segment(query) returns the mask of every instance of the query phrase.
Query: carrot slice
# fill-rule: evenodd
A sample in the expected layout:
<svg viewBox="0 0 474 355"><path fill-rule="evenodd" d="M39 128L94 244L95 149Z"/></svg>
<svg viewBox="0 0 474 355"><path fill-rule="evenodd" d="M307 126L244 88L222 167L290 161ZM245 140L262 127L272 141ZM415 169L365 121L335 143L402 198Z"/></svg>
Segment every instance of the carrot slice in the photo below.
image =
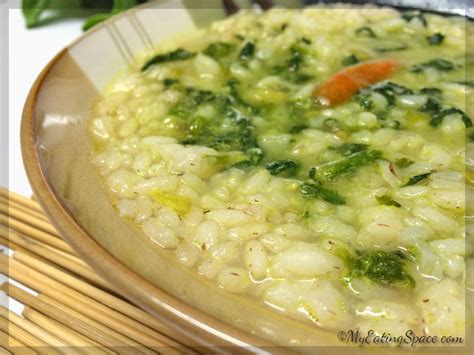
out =
<svg viewBox="0 0 474 355"><path fill-rule="evenodd" d="M364 62L347 68L337 73L314 89L313 96L320 99L323 104L333 106L343 103L358 91L363 88L388 78L398 67L399 63L394 60L389 59L383 60Z"/></svg>

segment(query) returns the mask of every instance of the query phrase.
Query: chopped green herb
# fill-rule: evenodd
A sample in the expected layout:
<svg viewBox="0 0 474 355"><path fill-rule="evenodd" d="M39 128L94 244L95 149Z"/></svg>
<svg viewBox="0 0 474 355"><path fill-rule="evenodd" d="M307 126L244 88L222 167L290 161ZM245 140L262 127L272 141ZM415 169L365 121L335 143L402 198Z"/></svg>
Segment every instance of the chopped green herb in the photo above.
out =
<svg viewBox="0 0 474 355"><path fill-rule="evenodd" d="M371 96L371 92L376 92L380 94L385 97L389 106L394 106L396 102L396 97L399 95L410 95L414 93L411 89L396 83L388 81L379 83L372 86L363 90L358 94L357 99L360 105L365 109L371 109L373 106L373 102Z"/></svg>
<svg viewBox="0 0 474 355"><path fill-rule="evenodd" d="M408 256L400 250L394 251L370 250L372 251L365 251L350 263L350 271L348 279L357 278L365 278L382 285L387 286L405 287L412 288L415 286L415 280L405 271L405 264L407 260L410 260Z"/></svg>
<svg viewBox="0 0 474 355"><path fill-rule="evenodd" d="M462 110L455 108L448 108L450 109L445 109L436 113L432 116L432 120L431 118L430 123L431 126L436 127L440 125L446 116L451 115L457 114L460 115L465 127L472 127L472 121L470 117L465 114Z"/></svg>
<svg viewBox="0 0 474 355"><path fill-rule="evenodd" d="M427 88L422 88L420 91L421 94L423 94L431 96L436 96L438 97L442 95L442 90L438 88L430 87L425 87Z"/></svg>
<svg viewBox="0 0 474 355"><path fill-rule="evenodd" d="M427 173L422 174L413 176L409 179L409 181L403 186L409 186L414 185L420 182L424 181L429 178L429 176L433 173L431 172Z"/></svg>
<svg viewBox="0 0 474 355"><path fill-rule="evenodd" d="M467 134L467 135L469 142L474 142L474 131L472 131Z"/></svg>
<svg viewBox="0 0 474 355"><path fill-rule="evenodd" d="M348 66L353 65L359 63L359 60L356 55L353 54L349 56L344 58L341 63L342 63L343 66Z"/></svg>
<svg viewBox="0 0 474 355"><path fill-rule="evenodd" d="M166 88L167 86L167 88L175 84L179 83L179 80L175 79L170 79L166 78L168 79L164 79L163 83Z"/></svg>
<svg viewBox="0 0 474 355"><path fill-rule="evenodd" d="M388 206L401 207L401 205L397 202L392 199L389 195L382 195L384 196L380 196L376 197L376 199L380 204Z"/></svg>
<svg viewBox="0 0 474 355"><path fill-rule="evenodd" d="M279 160L277 161L273 161L266 164L266 168L270 173L272 175L277 175L287 177L291 177L295 176L298 172L300 168L300 164L296 162L289 160Z"/></svg>
<svg viewBox="0 0 474 355"><path fill-rule="evenodd" d="M247 109L251 114L255 114L259 113L259 109L256 107L248 103L244 100L240 94L239 87L240 83L237 79L233 78L231 78L227 81L226 86L230 95L235 102L240 105Z"/></svg>
<svg viewBox="0 0 474 355"><path fill-rule="evenodd" d="M195 53L192 53L184 49L180 48L176 50L165 54L159 54L153 57L146 62L141 69L141 71L146 71L150 67L156 64L175 61L181 61L189 59L195 56Z"/></svg>
<svg viewBox="0 0 474 355"><path fill-rule="evenodd" d="M421 106L420 111L424 112L428 114L433 115L437 113L441 110L441 103L436 99L432 97L429 97L427 101Z"/></svg>
<svg viewBox="0 0 474 355"><path fill-rule="evenodd" d="M300 191L303 196L307 198L320 198L330 203L337 205L345 205L345 199L335 191L327 189L313 183L303 183L300 187Z"/></svg>
<svg viewBox="0 0 474 355"><path fill-rule="evenodd" d="M186 197L171 193L161 191L157 189L152 189L148 195L154 199L157 203L161 205L169 208L173 210L183 217L188 213L191 206L191 201Z"/></svg>
<svg viewBox="0 0 474 355"><path fill-rule="evenodd" d="M442 59L437 58L423 63L412 66L410 70L411 72L418 73L422 72L428 68L433 68L440 71L445 71L445 72L454 70L457 66L455 64L449 61Z"/></svg>
<svg viewBox="0 0 474 355"><path fill-rule="evenodd" d="M418 19L426 29L427 25L428 27L428 23L423 13L415 13L407 12L409 13L405 13L401 16L405 21L410 22L414 19Z"/></svg>
<svg viewBox="0 0 474 355"><path fill-rule="evenodd" d="M445 37L444 35L439 32L427 37L426 38L429 45L439 45L444 41Z"/></svg>
<svg viewBox="0 0 474 355"><path fill-rule="evenodd" d="M336 132L342 129L343 129L343 125L341 122L334 118L327 118L323 123L323 130L327 132Z"/></svg>
<svg viewBox="0 0 474 355"><path fill-rule="evenodd" d="M474 87L474 81L456 81L455 83L466 86L470 87Z"/></svg>
<svg viewBox="0 0 474 355"><path fill-rule="evenodd" d="M415 162L406 158L402 158L395 161L395 165L400 168L404 168L409 166L413 164Z"/></svg>
<svg viewBox="0 0 474 355"><path fill-rule="evenodd" d="M255 44L252 42L247 42L244 46L240 52L239 57L242 61L246 61L253 57L253 56L255 52Z"/></svg>
<svg viewBox="0 0 474 355"><path fill-rule="evenodd" d="M297 134L304 130L308 128L308 126L304 124L300 124L298 125L294 125L289 128L289 133L293 134Z"/></svg>
<svg viewBox="0 0 474 355"><path fill-rule="evenodd" d="M220 42L214 42L216 43L212 43L202 52L205 54L215 59L217 59L225 57L232 53L235 47L235 45L230 43Z"/></svg>
<svg viewBox="0 0 474 355"><path fill-rule="evenodd" d="M359 28L355 31L356 35L369 37L374 38L376 38L377 37L373 30L369 27L364 26Z"/></svg>
<svg viewBox="0 0 474 355"><path fill-rule="evenodd" d="M355 153L367 150L368 149L368 145L364 144L352 143L344 143L344 144L337 148L336 149L337 152L343 156L349 156Z"/></svg>
<svg viewBox="0 0 474 355"><path fill-rule="evenodd" d="M409 48L406 44L399 44L399 45L383 47L375 47L374 50L380 53L384 53L397 51L401 51L405 50Z"/></svg>
<svg viewBox="0 0 474 355"><path fill-rule="evenodd" d="M340 177L349 176L356 172L360 167L372 164L376 160L382 158L382 152L375 150L368 151L361 151L353 154L347 157L312 168L309 173L309 177L317 181L331 181Z"/></svg>

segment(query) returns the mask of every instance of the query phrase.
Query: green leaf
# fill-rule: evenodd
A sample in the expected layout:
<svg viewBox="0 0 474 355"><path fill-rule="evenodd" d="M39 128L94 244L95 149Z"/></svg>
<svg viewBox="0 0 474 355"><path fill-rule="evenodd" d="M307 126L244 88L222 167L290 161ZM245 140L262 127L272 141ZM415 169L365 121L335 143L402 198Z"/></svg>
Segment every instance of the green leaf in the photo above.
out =
<svg viewBox="0 0 474 355"><path fill-rule="evenodd" d="M444 41L445 37L444 35L439 32L427 37L426 38L429 45L439 45Z"/></svg>
<svg viewBox="0 0 474 355"><path fill-rule="evenodd" d="M303 183L300 187L300 193L306 198L320 198L330 203L337 205L344 205L346 202L344 198L337 192L312 183Z"/></svg>
<svg viewBox="0 0 474 355"><path fill-rule="evenodd" d="M350 176L356 172L360 167L372 164L376 160L382 158L382 152L375 150L369 151L361 151L345 158L324 164L318 167L312 168L309 173L309 177L317 181L331 181L337 178Z"/></svg>
<svg viewBox="0 0 474 355"><path fill-rule="evenodd" d="M443 59L437 58L426 62L412 66L410 70L412 72L416 73L420 73L427 69L428 68L433 68L439 71L443 71L446 72L454 70L457 66L453 63Z"/></svg>
<svg viewBox="0 0 474 355"><path fill-rule="evenodd" d="M246 61L253 57L253 56L255 52L255 44L252 42L247 42L244 46L240 52L239 57L242 61Z"/></svg>
<svg viewBox="0 0 474 355"><path fill-rule="evenodd" d="M141 69L142 72L145 71L152 66L156 64L169 62L176 61L181 61L189 59L194 57L195 53L190 52L185 49L179 48L174 51L163 54L159 54L154 56L145 63Z"/></svg>
<svg viewBox="0 0 474 355"><path fill-rule="evenodd" d="M432 173L433 172L428 172L430 173L426 173L418 175L412 176L409 180L404 186L409 186L414 185L418 183L426 180Z"/></svg>
<svg viewBox="0 0 474 355"><path fill-rule="evenodd" d="M413 161L406 158L402 158L395 161L395 165L400 168L404 168L409 166L413 164L414 163Z"/></svg>
<svg viewBox="0 0 474 355"><path fill-rule="evenodd" d="M344 66L348 66L353 65L359 63L359 60L356 55L353 54L349 56L344 58L341 63Z"/></svg>
<svg viewBox="0 0 474 355"><path fill-rule="evenodd" d="M43 11L47 9L50 3L50 0L22 0L22 12L25 19L27 28L31 28L39 25L40 23L39 19Z"/></svg>
<svg viewBox="0 0 474 355"><path fill-rule="evenodd" d="M135 6L139 4L144 1L136 0L113 0L113 5L111 11L107 13L101 13L93 15L85 19L82 29L85 31L98 24L123 11Z"/></svg>
<svg viewBox="0 0 474 355"><path fill-rule="evenodd" d="M349 280L352 278L365 278L382 285L412 288L415 286L415 281L405 270L405 262L409 260L409 256L399 250L393 251L372 250L370 251L366 251L351 261L350 266Z"/></svg>
<svg viewBox="0 0 474 355"><path fill-rule="evenodd" d="M368 37L375 38L377 37L373 30L369 27L366 26L358 28L355 32L357 36L364 36Z"/></svg>
<svg viewBox="0 0 474 355"><path fill-rule="evenodd" d="M343 156L349 156L355 153L367 150L368 149L368 145L364 144L352 143L345 143L340 146L341 147L336 148L336 151Z"/></svg>
<svg viewBox="0 0 474 355"><path fill-rule="evenodd" d="M204 54L209 56L215 59L217 59L228 56L234 50L235 46L234 44L222 42L214 42L216 43L211 43L203 52Z"/></svg>
<svg viewBox="0 0 474 355"><path fill-rule="evenodd" d="M397 202L392 199L389 195L382 195L384 196L380 196L376 197L376 199L380 204L388 206L401 207L401 205Z"/></svg>
<svg viewBox="0 0 474 355"><path fill-rule="evenodd" d="M113 16L113 14L111 13L100 13L102 14L97 14L90 16L84 20L84 22L82 26L82 30L85 31L89 30L91 28L99 23L100 23L104 21Z"/></svg>
<svg viewBox="0 0 474 355"><path fill-rule="evenodd" d="M470 117L465 114L462 110L455 108L450 108L440 111L433 115L431 120L430 121L430 125L434 127L436 127L440 125L446 116L456 114L460 115L462 120L466 128L472 127L472 121Z"/></svg>
<svg viewBox="0 0 474 355"><path fill-rule="evenodd" d="M405 21L410 22L414 19L418 19L422 24L425 29L428 25L428 23L424 15L424 14L416 12L415 13L411 12L409 12L402 14L402 16L401 16Z"/></svg>
<svg viewBox="0 0 474 355"><path fill-rule="evenodd" d="M289 160L277 160L266 164L266 168L270 173L272 175L276 175L288 177L292 177L296 175L297 174L300 167L300 164L296 162Z"/></svg>

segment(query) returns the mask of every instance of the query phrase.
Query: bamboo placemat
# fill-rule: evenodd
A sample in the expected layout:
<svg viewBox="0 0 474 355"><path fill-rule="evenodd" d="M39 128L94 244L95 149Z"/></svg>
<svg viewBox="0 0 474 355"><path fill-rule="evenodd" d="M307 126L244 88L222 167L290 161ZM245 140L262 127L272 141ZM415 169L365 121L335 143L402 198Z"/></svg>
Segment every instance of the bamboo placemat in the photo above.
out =
<svg viewBox="0 0 474 355"><path fill-rule="evenodd" d="M109 283L99 276L79 258L49 222L37 202L0 188L0 248L10 250L9 256L0 253L0 272L10 278L1 285L1 290L24 305L23 313L17 314L0 305L0 353L7 351L14 354L151 354L161 353L170 354L195 353L188 346L185 336L162 324L159 320L120 297ZM34 292L25 291L18 283L26 287Z"/></svg>

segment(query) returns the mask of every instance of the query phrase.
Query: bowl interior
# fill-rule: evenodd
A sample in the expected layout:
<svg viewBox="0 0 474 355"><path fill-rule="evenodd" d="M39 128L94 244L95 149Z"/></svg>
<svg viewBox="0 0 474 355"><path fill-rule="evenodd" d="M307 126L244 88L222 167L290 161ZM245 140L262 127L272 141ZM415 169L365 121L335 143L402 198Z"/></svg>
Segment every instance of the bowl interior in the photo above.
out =
<svg viewBox="0 0 474 355"><path fill-rule="evenodd" d="M201 24L223 15L221 10L196 9L191 12L182 7L175 7L173 1L165 1L151 7L134 9L89 32L59 54L42 73L32 90L25 108L22 134L25 162L31 183L43 206L55 224L78 253L124 295L186 334L200 345L270 345L263 338L278 344L325 345L340 345L334 334L296 321L273 311L263 304L245 297L227 293L191 270L186 269L176 262L172 253L153 245L117 215L91 163L91 151L88 139L86 125L92 106L105 86L119 70L132 61L134 53L152 49L154 45L167 37L196 27L196 22Z"/></svg>

